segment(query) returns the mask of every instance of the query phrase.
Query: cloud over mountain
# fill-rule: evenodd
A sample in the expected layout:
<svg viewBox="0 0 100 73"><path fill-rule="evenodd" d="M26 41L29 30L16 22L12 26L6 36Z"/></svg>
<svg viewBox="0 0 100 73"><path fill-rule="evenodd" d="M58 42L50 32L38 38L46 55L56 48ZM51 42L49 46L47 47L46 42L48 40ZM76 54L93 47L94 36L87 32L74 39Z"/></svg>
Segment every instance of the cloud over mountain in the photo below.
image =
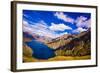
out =
<svg viewBox="0 0 100 73"><path fill-rule="evenodd" d="M74 30L73 29L73 33L78 33L83 32L88 30L80 27L78 28Z"/></svg>
<svg viewBox="0 0 100 73"><path fill-rule="evenodd" d="M24 19L23 24L23 30L24 32L28 32L32 34L38 34L38 35L50 37L55 38L65 34L67 34L67 32L59 33L55 32L58 31L63 31L67 29L72 29L72 28L67 26L63 24L54 24L53 22L51 26L48 26L44 21L40 21L37 23L30 24L26 21Z"/></svg>
<svg viewBox="0 0 100 73"><path fill-rule="evenodd" d="M75 22L77 27L83 27L90 28L91 23L91 19L86 20L88 19L87 18L82 16L81 16L77 18Z"/></svg>
<svg viewBox="0 0 100 73"><path fill-rule="evenodd" d="M78 16L76 19L72 18L69 16L65 14L63 13L65 12L57 12L53 15L55 16L59 19L64 21L67 22L71 23L72 24L77 26L77 27L74 31L73 29L74 34L75 32L78 33L85 31L89 28L91 27L91 19L86 18L88 17L82 16ZM64 28L72 29L71 28L67 26L67 27ZM58 29L57 28L56 25L54 30ZM54 28L52 27L51 27L52 29ZM62 31L63 31L63 30L62 29Z"/></svg>
<svg viewBox="0 0 100 73"><path fill-rule="evenodd" d="M51 24L50 28L49 26L50 30L57 31L63 31L67 29L72 30L72 28L62 23L58 24L52 23Z"/></svg>
<svg viewBox="0 0 100 73"><path fill-rule="evenodd" d="M63 21L72 23L73 24L74 23L74 19L70 17L67 15L66 15L62 12L57 12L53 15L55 16L59 19L63 20Z"/></svg>
<svg viewBox="0 0 100 73"><path fill-rule="evenodd" d="M40 11L24 10L23 13L23 30L24 32L28 32L32 34L38 34L38 35L50 37L55 38L65 34L75 34L73 33L77 34L80 33L84 31L87 31L90 27L91 29L91 15L90 13L86 13L70 12L64 12L48 11Z"/></svg>

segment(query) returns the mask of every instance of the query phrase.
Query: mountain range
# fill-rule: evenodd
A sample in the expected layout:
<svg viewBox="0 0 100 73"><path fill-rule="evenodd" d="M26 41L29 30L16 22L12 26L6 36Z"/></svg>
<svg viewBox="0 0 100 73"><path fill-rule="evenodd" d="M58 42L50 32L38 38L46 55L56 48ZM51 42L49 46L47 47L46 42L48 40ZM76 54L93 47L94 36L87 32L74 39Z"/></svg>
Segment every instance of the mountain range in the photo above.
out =
<svg viewBox="0 0 100 73"><path fill-rule="evenodd" d="M27 32L23 32L23 43L26 43L24 44L31 48L33 52L32 55L34 57L42 59L47 59L58 55L69 56L77 56L90 55L91 53L91 43L90 45L91 41L91 31L89 28L88 31L81 32L80 34L65 34L61 36L56 38L52 38L45 36L40 36L36 34L31 34Z"/></svg>

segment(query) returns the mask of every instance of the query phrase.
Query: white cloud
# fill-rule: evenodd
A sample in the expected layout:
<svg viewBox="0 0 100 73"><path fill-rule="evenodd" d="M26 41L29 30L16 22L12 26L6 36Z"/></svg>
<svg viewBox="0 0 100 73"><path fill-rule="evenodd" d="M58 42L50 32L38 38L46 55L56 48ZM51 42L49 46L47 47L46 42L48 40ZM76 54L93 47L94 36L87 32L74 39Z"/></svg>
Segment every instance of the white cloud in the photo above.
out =
<svg viewBox="0 0 100 73"><path fill-rule="evenodd" d="M43 35L47 35L47 36L50 35L52 34L48 31L48 29L47 25L44 25L46 24L42 21L41 21L38 23L29 24L27 21L23 21L23 30L24 32L28 32L32 34L37 34L43 36ZM48 35L47 34L48 32Z"/></svg>
<svg viewBox="0 0 100 73"><path fill-rule="evenodd" d="M76 20L72 18L67 15L66 15L62 12L57 12L53 15L55 16L59 19L64 20L62 21L73 23L71 24L76 23L76 26L79 27L83 27L90 28L91 24L91 19L88 19L87 21L87 17L81 16L76 18Z"/></svg>
<svg viewBox="0 0 100 73"><path fill-rule="evenodd" d="M31 34L36 34L41 36L45 36L49 37L54 38L58 37L64 34L67 34L67 32L60 33L56 33L56 32L48 28L50 27L43 21L39 21L39 23L36 23L30 24L26 21L23 20L23 31L25 32L29 32ZM59 28L60 28L60 27L59 26ZM64 27L63 26L63 28L64 28Z"/></svg>
<svg viewBox="0 0 100 73"><path fill-rule="evenodd" d="M57 31L63 31L67 29L73 29L71 27L64 25L66 24L61 23L59 24L51 23L51 24L50 28L49 26L50 30Z"/></svg>
<svg viewBox="0 0 100 73"><path fill-rule="evenodd" d="M83 32L88 30L86 29L84 29L80 27L72 31L75 33L78 33Z"/></svg>
<svg viewBox="0 0 100 73"><path fill-rule="evenodd" d="M67 32L63 32L63 31L68 29L71 30L73 31L71 32L77 33L84 32L82 31L87 31L87 29L91 27L91 19L86 20L88 19L87 18L82 16L79 17L75 20L72 19L72 22L69 17L69 21L66 15L63 14L65 13L60 12L56 12L55 16L56 16L60 19L73 23L76 23L77 29L74 30L70 27L62 23L57 24L53 23L51 23L51 26L49 26L42 20L37 23L32 23L34 22L28 23L28 21L24 20L23 21L23 30L24 32L28 32L32 34L37 34L43 36L52 37L50 38L55 38L61 36L65 34L69 34ZM58 33L55 31L61 31L64 33ZM85 27L87 28L82 28Z"/></svg>
<svg viewBox="0 0 100 73"><path fill-rule="evenodd" d="M87 18L83 16L81 16L77 18L75 22L77 27L83 27L90 28L91 23L91 19L86 20L88 19Z"/></svg>
<svg viewBox="0 0 100 73"><path fill-rule="evenodd" d="M67 15L66 15L62 12L57 12L53 15L55 16L59 19L63 20L63 21L72 23L73 24L75 20Z"/></svg>
<svg viewBox="0 0 100 73"><path fill-rule="evenodd" d="M61 33L57 36L61 36L65 34L68 34L68 32L64 32L62 33Z"/></svg>
<svg viewBox="0 0 100 73"><path fill-rule="evenodd" d="M23 14L24 17L29 18L30 16L26 14Z"/></svg>
<svg viewBox="0 0 100 73"><path fill-rule="evenodd" d="M91 19L86 20L88 19L87 18L83 16L81 16L77 18L75 22L77 27L77 29L73 30L74 33L78 33L83 32L88 30L88 28L91 28ZM85 27L85 28L84 29L84 27Z"/></svg>
<svg viewBox="0 0 100 73"><path fill-rule="evenodd" d="M88 20L84 22L83 23L84 26L88 28L92 27L91 26L91 19Z"/></svg>
<svg viewBox="0 0 100 73"><path fill-rule="evenodd" d="M32 28L31 27L27 21L23 21L23 31L26 32L28 32L26 31L32 32Z"/></svg>
<svg viewBox="0 0 100 73"><path fill-rule="evenodd" d="M28 25L28 22L27 21L23 21L23 22L24 25Z"/></svg>

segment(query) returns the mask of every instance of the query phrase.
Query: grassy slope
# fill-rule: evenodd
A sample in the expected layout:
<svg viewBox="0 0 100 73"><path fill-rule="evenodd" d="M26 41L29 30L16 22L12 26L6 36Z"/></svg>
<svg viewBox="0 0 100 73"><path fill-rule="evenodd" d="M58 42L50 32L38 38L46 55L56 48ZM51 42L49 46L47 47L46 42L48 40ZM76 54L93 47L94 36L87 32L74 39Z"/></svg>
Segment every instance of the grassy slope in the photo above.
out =
<svg viewBox="0 0 100 73"><path fill-rule="evenodd" d="M68 56L57 56L53 58L51 58L47 60L40 60L32 57L28 57L24 56L24 62L41 62L54 61L63 61L67 60L65 61L72 60L84 60L91 59L90 55L86 55L88 56L74 56L76 57Z"/></svg>

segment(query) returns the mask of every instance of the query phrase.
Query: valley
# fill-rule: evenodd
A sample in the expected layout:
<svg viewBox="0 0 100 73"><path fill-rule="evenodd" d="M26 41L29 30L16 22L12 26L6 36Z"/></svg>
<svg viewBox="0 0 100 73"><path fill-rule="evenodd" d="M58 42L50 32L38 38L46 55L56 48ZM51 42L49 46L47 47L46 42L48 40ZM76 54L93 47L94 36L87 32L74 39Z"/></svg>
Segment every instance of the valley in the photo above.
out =
<svg viewBox="0 0 100 73"><path fill-rule="evenodd" d="M52 61L57 61L72 60L84 60L91 59L91 33L90 29L87 31L82 32L79 34L65 34L61 36L56 38L52 38L44 36L40 36L35 34L34 35L24 32L23 35L23 52L24 50L23 57L23 62L37 62Z"/></svg>

